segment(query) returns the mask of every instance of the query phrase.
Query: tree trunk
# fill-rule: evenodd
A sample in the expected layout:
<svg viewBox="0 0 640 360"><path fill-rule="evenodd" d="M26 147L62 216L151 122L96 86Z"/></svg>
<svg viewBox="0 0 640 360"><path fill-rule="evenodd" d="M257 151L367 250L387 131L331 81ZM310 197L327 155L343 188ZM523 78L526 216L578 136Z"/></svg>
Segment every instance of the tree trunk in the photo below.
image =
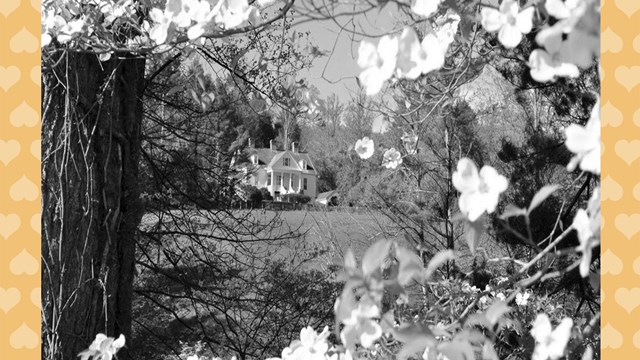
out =
<svg viewBox="0 0 640 360"><path fill-rule="evenodd" d="M123 54L101 63L95 54L63 52L43 59L42 100L42 260L43 264L42 281L42 359L75 359L78 353L89 345L97 333L104 333L109 336L124 334L130 340L136 231L142 215L137 178L144 80L145 59Z"/></svg>

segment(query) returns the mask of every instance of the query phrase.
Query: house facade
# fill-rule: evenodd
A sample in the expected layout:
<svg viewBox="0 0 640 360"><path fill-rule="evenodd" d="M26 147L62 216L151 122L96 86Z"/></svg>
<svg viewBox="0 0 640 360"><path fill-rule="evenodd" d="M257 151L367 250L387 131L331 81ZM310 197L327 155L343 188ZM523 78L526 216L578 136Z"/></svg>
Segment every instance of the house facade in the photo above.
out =
<svg viewBox="0 0 640 360"><path fill-rule="evenodd" d="M312 201L317 197L317 174L313 163L308 154L299 152L295 143L293 143L290 150L276 150L271 141L270 148L254 148L250 141L249 158L249 163L245 165L244 170L248 175L246 183L260 189L265 187L276 201L281 200L282 195L295 193L309 196Z"/></svg>

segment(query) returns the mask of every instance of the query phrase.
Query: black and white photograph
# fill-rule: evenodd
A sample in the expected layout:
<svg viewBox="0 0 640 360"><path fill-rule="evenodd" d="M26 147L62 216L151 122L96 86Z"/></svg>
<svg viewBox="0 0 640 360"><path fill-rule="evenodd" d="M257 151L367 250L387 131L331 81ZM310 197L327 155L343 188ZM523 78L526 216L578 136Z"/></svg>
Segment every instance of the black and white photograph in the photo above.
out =
<svg viewBox="0 0 640 360"><path fill-rule="evenodd" d="M41 271L42 360L384 360L600 360L600 206L601 140L600 0L42 0L41 167L42 180Z"/></svg>

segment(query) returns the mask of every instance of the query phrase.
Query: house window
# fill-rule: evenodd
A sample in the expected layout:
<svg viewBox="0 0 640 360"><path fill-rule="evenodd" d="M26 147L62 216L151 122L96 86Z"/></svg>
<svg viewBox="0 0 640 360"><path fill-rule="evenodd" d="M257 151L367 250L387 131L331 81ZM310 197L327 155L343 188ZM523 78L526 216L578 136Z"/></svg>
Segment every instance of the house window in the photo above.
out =
<svg viewBox="0 0 640 360"><path fill-rule="evenodd" d="M306 190L307 190L307 178L304 178L303 181L303 189Z"/></svg>
<svg viewBox="0 0 640 360"><path fill-rule="evenodd" d="M267 186L271 186L271 176L267 176Z"/></svg>
<svg viewBox="0 0 640 360"><path fill-rule="evenodd" d="M290 166L290 159L288 158L284 158L283 161L283 165L286 166Z"/></svg>
<svg viewBox="0 0 640 360"><path fill-rule="evenodd" d="M277 186L281 186L282 184L282 175L277 175L277 180L276 184Z"/></svg>

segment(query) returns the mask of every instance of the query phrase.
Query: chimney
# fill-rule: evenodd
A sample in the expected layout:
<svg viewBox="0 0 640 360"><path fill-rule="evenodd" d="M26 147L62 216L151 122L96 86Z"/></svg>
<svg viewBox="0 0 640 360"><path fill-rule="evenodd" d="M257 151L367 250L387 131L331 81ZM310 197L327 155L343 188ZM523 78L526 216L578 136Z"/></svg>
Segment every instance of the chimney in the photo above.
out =
<svg viewBox="0 0 640 360"><path fill-rule="evenodd" d="M296 153L296 143L294 142L291 143L291 148L293 153Z"/></svg>
<svg viewBox="0 0 640 360"><path fill-rule="evenodd" d="M270 143L270 150L274 150L274 147L273 140L270 140L269 145Z"/></svg>

